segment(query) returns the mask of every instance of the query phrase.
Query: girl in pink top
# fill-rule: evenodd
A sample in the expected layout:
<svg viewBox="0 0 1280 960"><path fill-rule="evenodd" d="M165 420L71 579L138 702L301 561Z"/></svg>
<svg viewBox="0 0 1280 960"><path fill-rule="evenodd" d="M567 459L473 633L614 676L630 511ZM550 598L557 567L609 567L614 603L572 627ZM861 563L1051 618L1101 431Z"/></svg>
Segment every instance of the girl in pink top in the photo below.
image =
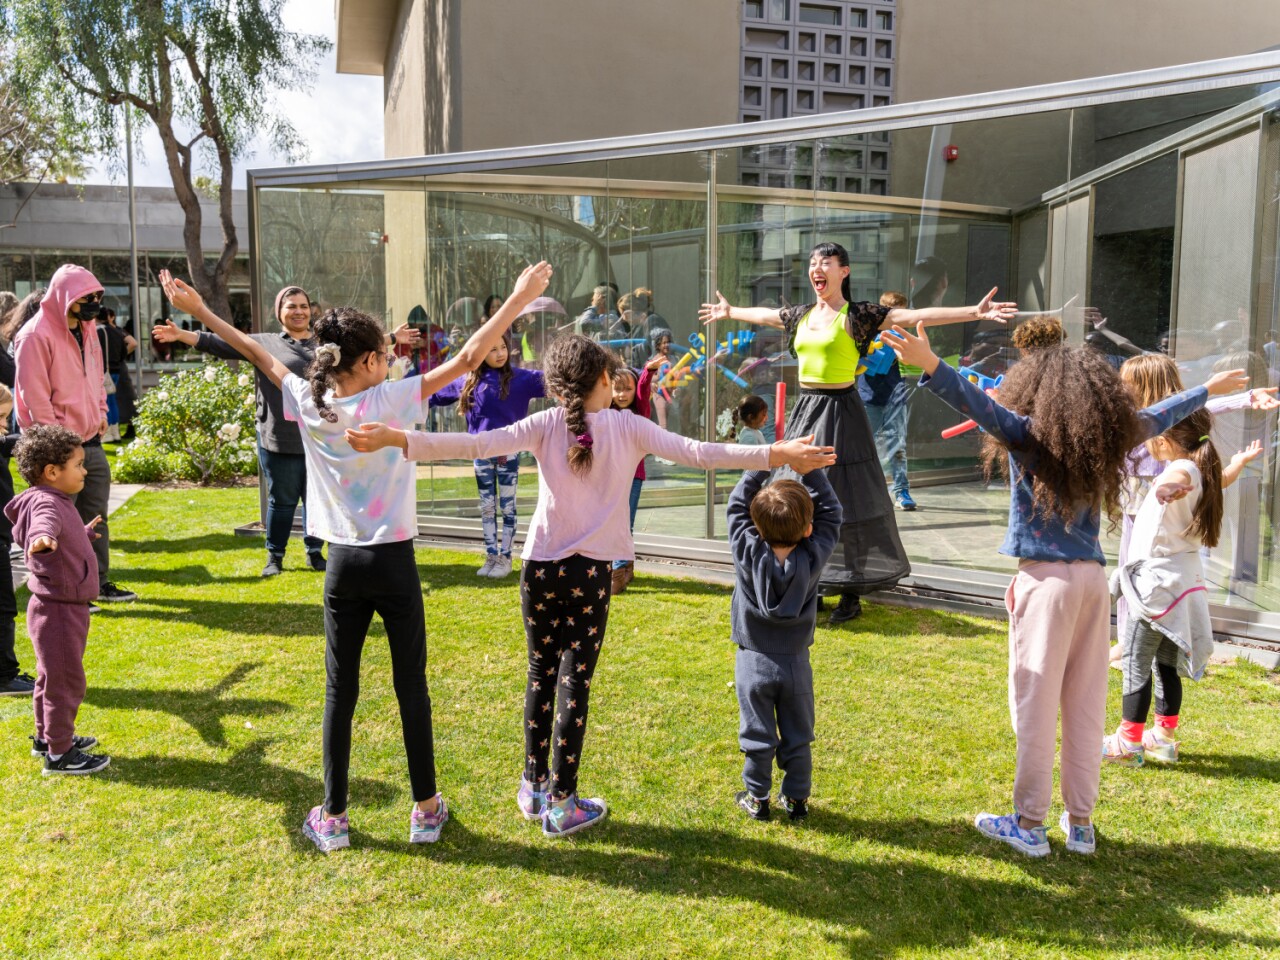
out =
<svg viewBox="0 0 1280 960"><path fill-rule="evenodd" d="M669 362L663 354L658 354L648 362L639 374L631 367L620 366L613 376L613 396L612 409L631 412L646 419L650 419L652 386L656 371L663 364ZM613 595L622 594L634 576L634 560L619 560L613 560L611 586ZM643 457L636 469L629 497L630 529L633 533L640 495L646 478L645 464Z"/></svg>
<svg viewBox="0 0 1280 960"><path fill-rule="evenodd" d="M634 558L627 503L637 462L650 453L700 469L761 469L792 464L800 473L835 461L831 448L816 448L805 438L758 447L701 443L665 432L646 418L611 408L616 357L594 341L575 335L554 340L543 359L547 393L561 404L503 428L472 435L407 432L371 422L347 433L348 443L361 452L396 445L412 460L490 457L530 450L539 463L539 497L522 555L521 598L528 650L524 729L526 762L516 802L527 819L540 819L546 836L564 836L598 823L608 812L603 800L577 798L577 782L585 734L590 687L605 632L611 593L611 560Z"/></svg>

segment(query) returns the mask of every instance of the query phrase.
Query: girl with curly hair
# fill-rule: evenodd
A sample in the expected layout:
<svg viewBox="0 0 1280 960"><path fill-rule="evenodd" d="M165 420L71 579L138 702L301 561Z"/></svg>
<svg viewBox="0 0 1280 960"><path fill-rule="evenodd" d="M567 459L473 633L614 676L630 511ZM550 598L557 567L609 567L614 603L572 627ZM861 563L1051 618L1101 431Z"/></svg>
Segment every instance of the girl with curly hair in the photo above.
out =
<svg viewBox="0 0 1280 960"><path fill-rule="evenodd" d="M315 358L305 378L294 374L264 346L212 313L195 290L162 270L160 278L168 299L232 345L283 392L285 414L300 423L309 482L316 488L315 508L307 513L308 533L330 543L324 588L326 691L323 726L324 803L311 809L303 824L303 833L324 853L349 846L347 811L352 722L359 691L361 654L374 613L382 618L388 640L413 798L409 838L411 843L434 843L448 817L446 802L437 790L430 700L425 676L426 644L422 592L412 540L416 533L416 476L413 466L393 452L371 456L351 448L344 431L374 416L405 427L426 420L429 396L463 374L478 367L524 306L545 290L553 270L544 262L525 269L506 303L453 358L421 376L388 381L391 360L382 324L350 306L330 310L314 324Z"/></svg>
<svg viewBox="0 0 1280 960"><path fill-rule="evenodd" d="M430 406L444 406L456 403L467 424L467 432L473 434L509 425L527 417L530 401L546 396L542 371L512 367L509 337L505 337L490 350L481 366L430 397ZM476 575L496 579L505 578L512 570L512 545L517 523L516 500L519 470L519 453L473 460L487 557ZM502 517L502 538L499 542L497 518L500 509Z"/></svg>
<svg viewBox="0 0 1280 960"><path fill-rule="evenodd" d="M831 448L812 447L809 437L758 447L701 443L665 431L646 418L612 408L618 358L601 345L579 334L554 339L543 359L547 390L560 404L506 427L473 435L414 432L370 422L346 433L352 448L365 452L398 447L411 460L481 457L532 451L540 467L539 495L522 556L521 599L528 654L523 730L525 760L516 804L526 819L541 820L544 835L559 838L600 823L608 811L601 798L579 799L578 790L591 685L606 630L611 594L610 561L635 557L629 525L629 499L636 464L648 453L701 469L759 469L790 464L803 471L832 463Z"/></svg>
<svg viewBox="0 0 1280 960"><path fill-rule="evenodd" d="M1093 853L1096 844L1091 818L1098 795L1106 696L1110 600L1099 536L1101 514L1117 515L1133 446L1168 429L1203 405L1209 396L1230 393L1245 383L1243 370L1215 374L1208 383L1139 410L1113 367L1094 349L1041 342L1005 374L997 402L934 355L922 323L914 335L897 327L881 335L902 361L923 368L922 384L986 431L982 456L988 471L998 468L1009 475L1011 495L1008 532L999 552L1019 559L1018 571L1005 594L1009 620L1009 702L1018 745L1011 815L979 814L976 829L1030 856L1046 856L1050 850L1045 822L1049 812L1059 711L1061 715L1061 790L1066 809L1059 822L1072 852Z"/></svg>

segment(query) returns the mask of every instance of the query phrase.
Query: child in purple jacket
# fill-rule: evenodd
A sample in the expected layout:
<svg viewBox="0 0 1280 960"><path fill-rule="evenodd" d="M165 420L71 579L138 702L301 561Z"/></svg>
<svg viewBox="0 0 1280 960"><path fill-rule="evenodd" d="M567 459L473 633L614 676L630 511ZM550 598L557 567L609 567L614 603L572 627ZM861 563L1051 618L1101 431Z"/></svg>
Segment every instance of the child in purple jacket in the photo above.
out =
<svg viewBox="0 0 1280 960"><path fill-rule="evenodd" d="M503 341L489 351L482 366L430 396L430 406L444 406L456 403L466 420L468 433L475 434L512 425L528 416L530 401L546 396L542 371L512 367L509 340L505 335ZM514 455L474 459L474 465L487 558L476 575L496 579L505 578L512 571L512 545L516 529L516 497L518 481L519 453ZM503 519L502 539L499 543L497 519L499 508Z"/></svg>
<svg viewBox="0 0 1280 960"><path fill-rule="evenodd" d="M27 613L27 627L37 657L38 675L33 696L35 730L33 755L45 757L43 775L93 774L109 766L110 757L85 752L98 743L94 737L74 735L75 718L87 690L83 660L89 625L89 604L98 594L98 564L90 542L98 537L93 528L103 519L98 515L87 525L82 522L72 498L84 488L87 471L81 436L59 425L38 425L27 428L14 450L19 470L30 486L3 509L12 523L15 541L23 546L30 574L28 585L32 594Z"/></svg>

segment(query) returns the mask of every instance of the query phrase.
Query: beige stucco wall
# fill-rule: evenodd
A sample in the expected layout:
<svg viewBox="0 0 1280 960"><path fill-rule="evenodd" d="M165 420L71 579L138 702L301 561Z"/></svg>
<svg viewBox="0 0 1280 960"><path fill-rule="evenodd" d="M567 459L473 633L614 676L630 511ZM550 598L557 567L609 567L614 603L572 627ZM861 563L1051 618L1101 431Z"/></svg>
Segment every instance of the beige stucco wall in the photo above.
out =
<svg viewBox="0 0 1280 960"><path fill-rule="evenodd" d="M901 0L898 19L898 68L895 95L898 102L923 100L1089 77L1246 54L1280 44L1280 9L1274 0L1235 0L1228 4L1208 4L1201 0L1088 0L1019 2L984 0L962 3L951 0Z"/></svg>
<svg viewBox="0 0 1280 960"><path fill-rule="evenodd" d="M424 100L426 87L425 67L424 12L426 5L422 0L405 0L400 5L395 26L390 37L384 69L384 153L385 157L416 156L426 152L426 137Z"/></svg>

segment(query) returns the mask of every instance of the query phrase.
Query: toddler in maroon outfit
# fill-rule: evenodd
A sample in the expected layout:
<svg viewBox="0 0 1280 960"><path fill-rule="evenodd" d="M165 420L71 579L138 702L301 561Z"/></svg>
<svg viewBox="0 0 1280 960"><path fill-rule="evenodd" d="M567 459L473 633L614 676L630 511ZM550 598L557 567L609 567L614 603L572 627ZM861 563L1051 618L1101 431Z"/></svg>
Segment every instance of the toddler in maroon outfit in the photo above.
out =
<svg viewBox="0 0 1280 960"><path fill-rule="evenodd" d="M86 472L81 437L60 425L38 425L26 429L14 450L19 469L30 487L5 506L4 513L13 523L14 540L23 546L30 575L27 582L32 594L27 611L27 626L37 659L38 675L33 696L35 727L33 755L45 757L43 775L96 773L109 765L110 757L85 752L97 743L96 738L74 735L75 718L86 691L83 658L89 626L89 604L98 594L98 567L91 545L100 516L86 525L80 520L73 497L84 488Z"/></svg>

